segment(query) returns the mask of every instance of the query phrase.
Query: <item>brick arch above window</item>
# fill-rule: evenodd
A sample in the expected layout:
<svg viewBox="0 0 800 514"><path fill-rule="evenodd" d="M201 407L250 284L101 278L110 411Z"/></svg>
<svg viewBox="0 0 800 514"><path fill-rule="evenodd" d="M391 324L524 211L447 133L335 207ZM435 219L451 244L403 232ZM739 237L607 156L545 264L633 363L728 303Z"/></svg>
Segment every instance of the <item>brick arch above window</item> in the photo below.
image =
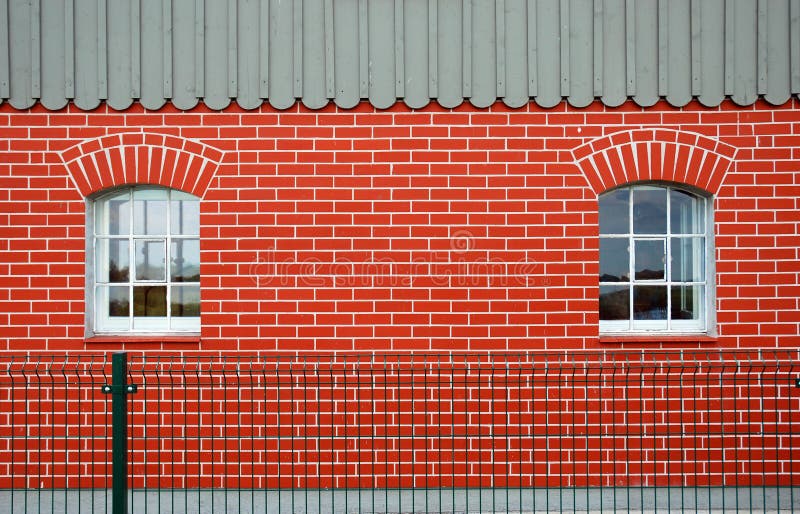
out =
<svg viewBox="0 0 800 514"><path fill-rule="evenodd" d="M724 176L735 156L736 148L712 138L697 133L657 128L618 132L589 142L573 150L573 156L596 194L621 185L639 181L664 181L688 184L713 194L717 192Z"/></svg>
<svg viewBox="0 0 800 514"><path fill-rule="evenodd" d="M83 142L64 150L60 155L71 176L78 191L85 197L100 190L125 184L153 184L184 191L202 198L219 165L223 152L211 146L176 136L145 133L121 133L101 137Z"/></svg>

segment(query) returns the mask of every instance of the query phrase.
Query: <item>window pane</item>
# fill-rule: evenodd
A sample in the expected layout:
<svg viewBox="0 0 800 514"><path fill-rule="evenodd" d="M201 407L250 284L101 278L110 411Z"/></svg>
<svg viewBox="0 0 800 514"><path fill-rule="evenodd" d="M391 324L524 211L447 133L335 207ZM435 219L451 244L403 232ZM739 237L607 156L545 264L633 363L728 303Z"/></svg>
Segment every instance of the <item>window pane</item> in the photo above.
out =
<svg viewBox="0 0 800 514"><path fill-rule="evenodd" d="M635 250L634 260L635 280L663 280L665 277L665 240L634 240Z"/></svg>
<svg viewBox="0 0 800 514"><path fill-rule="evenodd" d="M704 247L704 238L696 237L698 238L672 238L671 243L671 280L677 282L693 282L704 281L704 266L705 262Z"/></svg>
<svg viewBox="0 0 800 514"><path fill-rule="evenodd" d="M117 283L129 281L129 243L127 239L98 239L96 247L95 265L96 280L101 283Z"/></svg>
<svg viewBox="0 0 800 514"><path fill-rule="evenodd" d="M705 222L703 210L703 200L687 192L676 190L670 190L670 221L672 234L694 234L703 233Z"/></svg>
<svg viewBox="0 0 800 514"><path fill-rule="evenodd" d="M133 290L134 316L141 316L146 317L157 316L164 317L167 313L166 286L135 286Z"/></svg>
<svg viewBox="0 0 800 514"><path fill-rule="evenodd" d="M95 230L97 234L104 235L125 235L130 234L130 195L127 190L112 197L102 199L96 205L96 209Z"/></svg>
<svg viewBox="0 0 800 514"><path fill-rule="evenodd" d="M599 224L600 234L628 234L630 229L629 222L629 201L630 189L620 189L603 194L599 198Z"/></svg>
<svg viewBox="0 0 800 514"><path fill-rule="evenodd" d="M139 235L165 235L167 231L167 219L168 191L161 189L134 189L134 234Z"/></svg>
<svg viewBox="0 0 800 514"><path fill-rule="evenodd" d="M600 290L599 302L600 320L630 320L629 286L601 286Z"/></svg>
<svg viewBox="0 0 800 514"><path fill-rule="evenodd" d="M200 290L199 286L185 286L181 287L177 286L172 288L171 301L171 316L176 317L195 317L200 315Z"/></svg>
<svg viewBox="0 0 800 514"><path fill-rule="evenodd" d="M633 189L633 231L637 234L666 234L667 226L667 189L660 187L653 187L646 186Z"/></svg>
<svg viewBox="0 0 800 514"><path fill-rule="evenodd" d="M135 241L135 252L136 280L150 280L165 281L165 241L140 240Z"/></svg>
<svg viewBox="0 0 800 514"><path fill-rule="evenodd" d="M634 286L633 297L633 312L634 320L663 320L667 319L667 286L649 286Z"/></svg>
<svg viewBox="0 0 800 514"><path fill-rule="evenodd" d="M199 239L173 239L171 245L171 282L199 282L200 278Z"/></svg>
<svg viewBox="0 0 800 514"><path fill-rule="evenodd" d="M600 282L612 282L629 281L629 238L600 238Z"/></svg>
<svg viewBox="0 0 800 514"><path fill-rule="evenodd" d="M172 191L171 196L170 211L171 219L171 234L176 235L199 235L199 202L197 198L191 195L178 191Z"/></svg>
<svg viewBox="0 0 800 514"><path fill-rule="evenodd" d="M703 286L697 285L690 285L686 286L675 286L671 287L671 313L670 318L674 320L699 320L701 316L704 303L703 292Z"/></svg>
<svg viewBox="0 0 800 514"><path fill-rule="evenodd" d="M108 317L128 317L130 313L129 308L129 288L126 286L111 286L106 288L108 295Z"/></svg>

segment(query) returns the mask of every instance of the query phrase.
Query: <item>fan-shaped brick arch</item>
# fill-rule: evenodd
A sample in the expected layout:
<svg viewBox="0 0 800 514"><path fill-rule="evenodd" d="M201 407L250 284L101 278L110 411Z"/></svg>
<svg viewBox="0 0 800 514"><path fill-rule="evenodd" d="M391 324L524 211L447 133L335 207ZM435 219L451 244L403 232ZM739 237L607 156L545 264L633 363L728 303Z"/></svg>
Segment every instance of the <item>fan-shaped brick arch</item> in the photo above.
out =
<svg viewBox="0 0 800 514"><path fill-rule="evenodd" d="M64 150L61 156L77 188L84 197L106 188L127 184L155 184L184 191L202 197L217 170L223 152L207 145L176 136L144 133L121 133L89 140Z"/></svg>
<svg viewBox="0 0 800 514"><path fill-rule="evenodd" d="M653 180L677 182L694 186L712 194L716 193L736 153L735 147L696 133L656 128L631 130L612 134L585 144L573 150L574 157L595 192L599 194L611 188L631 182Z"/></svg>

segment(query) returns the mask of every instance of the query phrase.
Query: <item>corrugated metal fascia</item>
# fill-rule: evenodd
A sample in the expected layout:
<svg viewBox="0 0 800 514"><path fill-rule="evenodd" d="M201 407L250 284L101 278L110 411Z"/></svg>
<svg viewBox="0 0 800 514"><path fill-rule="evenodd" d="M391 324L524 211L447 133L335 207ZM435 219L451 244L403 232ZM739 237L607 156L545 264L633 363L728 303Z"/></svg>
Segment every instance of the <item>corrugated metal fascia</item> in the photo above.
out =
<svg viewBox="0 0 800 514"><path fill-rule="evenodd" d="M347 109L365 100L382 109L400 100L417 109L434 100L449 109L466 101L482 109L500 100L514 108L532 101L547 108L565 101L578 108L598 100L612 107L631 99L644 108L663 98L677 107L696 99L706 106L718 106L726 97L745 107L760 98L779 106L800 92L800 0L282 0L65 0L51 3L38 0L0 0L0 99L22 110L39 102L49 109L61 109L68 101L88 111L103 102L120 111L136 101L153 110L168 102L183 110L202 102L214 109L223 109L232 101L249 110L266 103L282 110L300 101L312 110L332 103Z"/></svg>

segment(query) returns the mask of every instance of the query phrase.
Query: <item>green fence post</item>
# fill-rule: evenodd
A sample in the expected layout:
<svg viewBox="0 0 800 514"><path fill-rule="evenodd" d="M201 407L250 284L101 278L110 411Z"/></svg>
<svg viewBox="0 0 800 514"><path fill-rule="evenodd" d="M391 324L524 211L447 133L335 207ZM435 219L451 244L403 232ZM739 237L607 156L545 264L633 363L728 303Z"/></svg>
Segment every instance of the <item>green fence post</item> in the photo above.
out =
<svg viewBox="0 0 800 514"><path fill-rule="evenodd" d="M127 395L137 391L137 386L133 384L127 384L127 353L121 352L112 354L112 384L103 386L103 392L112 395L112 514L128 514L128 489L127 485L128 451L127 416L128 412Z"/></svg>

